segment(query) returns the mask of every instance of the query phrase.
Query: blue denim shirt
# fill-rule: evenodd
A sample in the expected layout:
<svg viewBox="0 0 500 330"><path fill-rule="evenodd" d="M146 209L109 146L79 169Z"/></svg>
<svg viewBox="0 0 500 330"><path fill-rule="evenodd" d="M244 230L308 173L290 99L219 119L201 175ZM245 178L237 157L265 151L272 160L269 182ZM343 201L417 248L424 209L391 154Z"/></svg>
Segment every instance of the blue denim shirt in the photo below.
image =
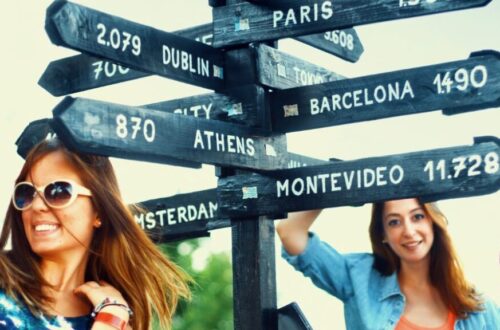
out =
<svg viewBox="0 0 500 330"><path fill-rule="evenodd" d="M346 254L340 254L328 244L321 241L315 234L311 234L305 251L301 255L291 256L282 248L282 256L296 269L312 280L315 285L341 300L344 304L344 312L346 328L350 330L385 330L394 329L403 313L405 305L405 297L402 293L395 273L389 276L383 276L373 268L373 255L368 253ZM455 330L500 330L500 310L492 301L487 301L484 305L484 310L476 313L470 313L466 319L457 320L455 324Z"/></svg>

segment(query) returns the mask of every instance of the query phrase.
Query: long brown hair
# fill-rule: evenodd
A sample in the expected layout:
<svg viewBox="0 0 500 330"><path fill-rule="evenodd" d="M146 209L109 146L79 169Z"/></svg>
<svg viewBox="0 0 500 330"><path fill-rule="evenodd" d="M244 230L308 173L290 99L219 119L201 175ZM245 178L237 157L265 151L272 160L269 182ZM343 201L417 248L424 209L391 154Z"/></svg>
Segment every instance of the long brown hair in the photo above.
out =
<svg viewBox="0 0 500 330"><path fill-rule="evenodd" d="M163 329L171 328L173 314L180 297L188 298L190 294L187 284L188 276L167 259L147 236L135 221L133 215L122 200L112 165L107 157L86 154L70 151L56 138L41 142L31 150L15 183L24 180L32 167L42 158L51 152L62 151L78 172L83 183L92 193L92 202L103 226L95 230L90 249L89 258L86 268L85 281L105 280L120 291L134 312L129 324L135 329L144 330L151 328L153 312L157 315ZM22 300L32 310L46 311L46 304L51 302L50 298L44 294L43 287L50 285L43 279L39 266L39 257L31 250L22 225L21 213L10 204L8 208L4 225L0 238L0 248L4 254L9 234L12 239L12 250L0 258L0 270L7 270L0 278L0 286ZM23 276L13 276L18 273Z"/></svg>
<svg viewBox="0 0 500 330"><path fill-rule="evenodd" d="M466 279L450 237L447 227L448 221L444 215L439 209L435 203L422 203L418 201L424 211L432 220L433 224L434 240L430 252L430 278L432 285L436 288L440 295L442 300L455 315L460 318L465 318L468 313L481 310L481 299L472 286L468 283ZM374 256L374 268L379 271L382 275L388 276L400 269L400 262L399 258L387 244L381 243L384 239L383 214L385 202L373 203L371 222L369 228L370 238Z"/></svg>

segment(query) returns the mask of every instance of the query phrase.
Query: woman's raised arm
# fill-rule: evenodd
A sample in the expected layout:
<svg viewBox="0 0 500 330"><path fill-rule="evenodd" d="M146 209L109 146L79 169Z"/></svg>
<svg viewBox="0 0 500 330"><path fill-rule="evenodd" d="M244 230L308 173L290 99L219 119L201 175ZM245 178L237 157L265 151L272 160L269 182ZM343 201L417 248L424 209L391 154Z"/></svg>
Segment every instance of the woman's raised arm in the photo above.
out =
<svg viewBox="0 0 500 330"><path fill-rule="evenodd" d="M300 254L305 250L308 240L308 233L309 229L321 212L321 208L317 210L312 210L289 213L287 219L279 221L276 228L279 237L286 251L291 255L296 255Z"/></svg>

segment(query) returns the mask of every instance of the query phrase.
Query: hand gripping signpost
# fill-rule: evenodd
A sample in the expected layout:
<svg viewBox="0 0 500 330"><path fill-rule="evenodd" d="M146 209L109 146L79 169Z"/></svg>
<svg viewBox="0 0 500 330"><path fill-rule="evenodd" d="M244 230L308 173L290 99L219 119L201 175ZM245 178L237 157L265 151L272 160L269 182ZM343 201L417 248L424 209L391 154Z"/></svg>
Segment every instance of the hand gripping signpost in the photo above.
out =
<svg viewBox="0 0 500 330"><path fill-rule="evenodd" d="M489 0L371 0L367 1L287 0L210 0L213 10L213 27L209 24L169 33L66 1L55 1L47 10L46 29L52 43L78 50L83 54L51 62L39 83L53 95L64 95L155 74L209 89L215 92L134 107L81 98L66 97L53 110L53 119L32 122L17 141L19 154L24 155L35 142L54 132L72 148L96 154L196 168L202 163L216 165L219 182L216 188L142 202L146 212L136 214L137 222L157 241L207 236L210 230L231 226L233 239L234 324L236 329L311 329L295 305L278 310L276 304L274 233L273 218L290 211L350 205L417 195L426 200L466 197L496 192L500 188L499 137L479 137L470 145L346 161L323 161L287 152L285 133L437 110L448 115L500 106L500 73L499 54L495 51L479 51L464 60L350 79L277 50L274 46L277 39L291 37L355 63L364 50L352 26L484 6Z"/></svg>

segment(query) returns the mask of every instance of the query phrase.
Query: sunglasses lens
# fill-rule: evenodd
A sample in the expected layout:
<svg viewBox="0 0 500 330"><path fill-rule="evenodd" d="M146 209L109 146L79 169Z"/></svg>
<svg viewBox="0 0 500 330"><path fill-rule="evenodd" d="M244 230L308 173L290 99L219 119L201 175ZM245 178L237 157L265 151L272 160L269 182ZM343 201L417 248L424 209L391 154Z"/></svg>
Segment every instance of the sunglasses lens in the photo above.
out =
<svg viewBox="0 0 500 330"><path fill-rule="evenodd" d="M46 186L44 193L45 200L52 206L59 207L66 205L71 199L73 192L73 187L70 182L61 181L57 181Z"/></svg>
<svg viewBox="0 0 500 330"><path fill-rule="evenodd" d="M35 194L35 190L34 187L28 184L21 184L16 187L16 188L14 192L14 200L13 200L16 207L20 209L23 209L29 206L32 202Z"/></svg>

